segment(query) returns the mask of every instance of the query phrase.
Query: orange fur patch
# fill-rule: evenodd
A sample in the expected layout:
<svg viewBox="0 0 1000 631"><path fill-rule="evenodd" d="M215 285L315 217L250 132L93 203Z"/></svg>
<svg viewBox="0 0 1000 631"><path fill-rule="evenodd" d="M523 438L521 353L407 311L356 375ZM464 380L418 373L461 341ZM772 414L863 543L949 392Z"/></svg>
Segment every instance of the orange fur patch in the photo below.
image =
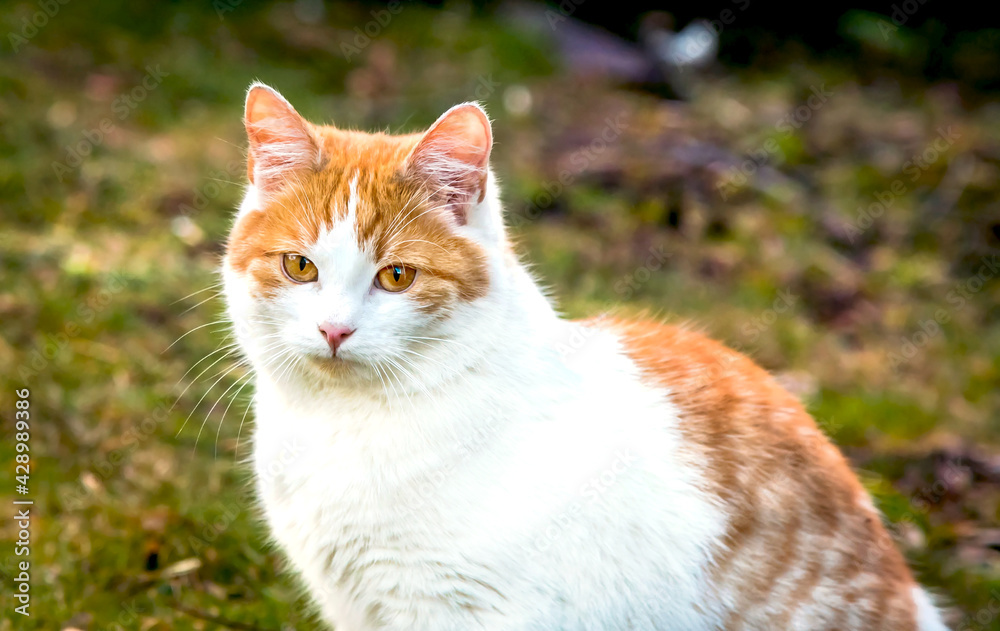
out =
<svg viewBox="0 0 1000 631"><path fill-rule="evenodd" d="M489 283L485 253L472 241L455 233L449 215L438 207L443 203L429 182L422 180L408 168L407 159L423 134L397 136L344 131L331 127L312 126L308 129L320 148L322 167L296 173L294 179L262 200L263 206L243 216L232 229L227 248L227 260L234 270L252 277L258 295L270 295L287 281L280 270L280 254L300 252L316 241L321 233L347 214L351 181L357 176L358 202L356 220L360 247L372 253L379 266L400 263L419 269L417 279L406 294L424 310L432 313L485 295Z"/></svg>
<svg viewBox="0 0 1000 631"><path fill-rule="evenodd" d="M742 594L724 628L738 629L766 622L768 628L786 628L796 609L807 604L813 607L812 590L821 580L833 577L843 588L843 602L830 604L833 609L848 609L867 622L863 628L911 630L916 627L911 593L914 583L908 568L875 512L868 507L867 494L841 454L820 431L798 401L752 360L702 335L652 322L594 319L590 325L610 328L620 333L629 353L651 382L665 389L681 414L680 428L696 462L703 463L710 482L707 491L717 497L730 519L726 540L716 553L714 579L721 593ZM791 577L798 577L790 590L786 586Z"/></svg>

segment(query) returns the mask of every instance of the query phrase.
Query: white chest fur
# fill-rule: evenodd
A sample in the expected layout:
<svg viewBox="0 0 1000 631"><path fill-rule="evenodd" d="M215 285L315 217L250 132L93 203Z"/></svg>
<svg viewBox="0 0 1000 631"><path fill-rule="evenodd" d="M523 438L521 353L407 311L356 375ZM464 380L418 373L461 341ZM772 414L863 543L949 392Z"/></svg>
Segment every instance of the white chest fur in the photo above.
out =
<svg viewBox="0 0 1000 631"><path fill-rule="evenodd" d="M721 535L725 519L697 492L698 470L679 447L675 411L659 392L644 386L613 336L567 323L554 352L515 371L473 372L432 394L393 400L391 408L361 396L291 397L264 377L258 383L255 461L263 507L275 536L306 580L326 616L341 631L373 629L701 629L715 622L712 612L696 606L705 588L702 578L711 544Z"/></svg>

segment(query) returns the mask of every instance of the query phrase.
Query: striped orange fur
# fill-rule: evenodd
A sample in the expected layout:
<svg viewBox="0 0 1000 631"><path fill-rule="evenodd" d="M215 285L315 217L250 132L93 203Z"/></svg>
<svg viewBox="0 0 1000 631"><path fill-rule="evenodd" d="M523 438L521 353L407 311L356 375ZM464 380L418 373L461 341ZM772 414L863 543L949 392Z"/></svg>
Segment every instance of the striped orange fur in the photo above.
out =
<svg viewBox="0 0 1000 631"><path fill-rule="evenodd" d="M562 319L515 254L504 225L497 184L489 170L493 133L484 111L473 103L448 109L428 131L409 135L369 134L310 124L276 92L256 84L246 99L249 188L230 235L223 269L230 315L241 348L255 367L255 468L264 512L276 539L300 572L328 622L341 631L542 630L758 631L944 631L938 612L912 576L860 481L799 402L752 360L697 333L649 321L604 317L575 323Z"/></svg>
<svg viewBox="0 0 1000 631"><path fill-rule="evenodd" d="M718 498L729 516L728 533L715 552L713 572L717 578L718 597L735 599L736 606L723 628L787 628L792 613L817 597L815 593L826 585L833 601L816 605L817 610L828 609L833 620L831 628L913 630L917 628L912 598L915 582L860 483L839 451L830 443L798 401L752 360L700 334L655 322L601 319L588 323L620 332L630 355L642 369L646 379L664 389L683 412L681 426L692 457L704 463L711 483L705 491Z"/></svg>

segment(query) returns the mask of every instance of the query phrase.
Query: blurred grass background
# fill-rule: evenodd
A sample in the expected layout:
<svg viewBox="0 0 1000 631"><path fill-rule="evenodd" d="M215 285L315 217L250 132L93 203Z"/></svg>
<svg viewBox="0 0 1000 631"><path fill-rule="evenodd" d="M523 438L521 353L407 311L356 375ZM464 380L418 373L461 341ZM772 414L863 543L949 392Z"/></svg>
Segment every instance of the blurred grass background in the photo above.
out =
<svg viewBox="0 0 1000 631"><path fill-rule="evenodd" d="M722 63L688 84L686 101L668 99L663 85L600 65L600 55L570 55L578 18L563 11L553 28L537 7L400 4L386 23L381 5L286 2L54 3L40 2L3 5L0 63L0 406L4 419L3 466L13 472L13 391L31 389L32 617L12 614L13 544L0 549L0 629L319 629L308 605L256 518L246 466L252 422L240 423L252 393L222 352L221 305L212 288L226 232L245 179L241 101L249 83L257 78L279 89L309 119L360 129L418 130L455 102L480 99L495 120L494 168L502 179L512 232L568 315L645 311L696 327L750 354L801 396L824 429L851 456L922 582L954 604L953 623L962 631L1000 628L1000 325L1000 108L994 98L999 30L952 32L925 14L889 31L890 13L845 12L830 28L845 45L833 51L773 36L743 65L726 56L767 28L749 5L723 33ZM617 42L641 51L634 28L617 28ZM4 519L1 536L12 541L17 530ZM618 12L615 24L639 24Z"/></svg>

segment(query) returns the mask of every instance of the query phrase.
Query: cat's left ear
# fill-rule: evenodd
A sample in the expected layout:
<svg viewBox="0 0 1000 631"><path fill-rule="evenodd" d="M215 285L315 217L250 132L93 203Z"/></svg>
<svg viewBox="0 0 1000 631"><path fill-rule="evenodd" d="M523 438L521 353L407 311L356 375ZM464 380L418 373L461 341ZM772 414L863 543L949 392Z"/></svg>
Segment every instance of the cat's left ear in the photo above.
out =
<svg viewBox="0 0 1000 631"><path fill-rule="evenodd" d="M444 201L445 205L460 226L468 223L468 211L485 198L492 138L491 125L485 112L478 104L469 102L455 106L442 115L424 135L412 152L407 163L411 175L426 180Z"/></svg>

